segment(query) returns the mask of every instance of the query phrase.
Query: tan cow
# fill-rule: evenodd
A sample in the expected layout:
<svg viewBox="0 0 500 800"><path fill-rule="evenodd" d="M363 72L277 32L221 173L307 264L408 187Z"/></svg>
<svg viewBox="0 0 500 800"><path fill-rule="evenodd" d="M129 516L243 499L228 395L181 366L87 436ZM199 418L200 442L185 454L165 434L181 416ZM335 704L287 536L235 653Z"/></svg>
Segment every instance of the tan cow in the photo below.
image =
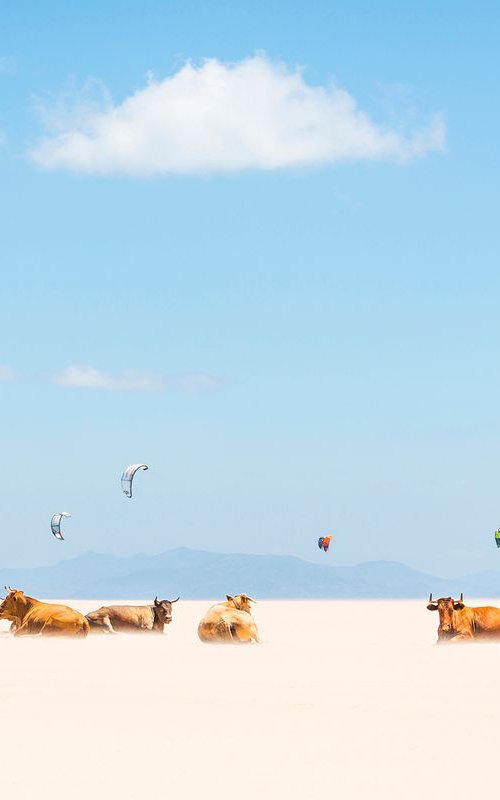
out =
<svg viewBox="0 0 500 800"><path fill-rule="evenodd" d="M239 644L259 642L258 630L251 614L251 603L256 602L245 594L233 596L227 595L227 602L221 602L210 607L198 626L198 635L202 642L209 643L232 643Z"/></svg>
<svg viewBox="0 0 500 800"><path fill-rule="evenodd" d="M500 639L500 609L492 606L478 607L467 607L463 602L463 593L458 601L450 597L433 600L431 593L427 607L429 611L439 611L438 644L447 641L457 642L464 641L470 641L474 639Z"/></svg>
<svg viewBox="0 0 500 800"><path fill-rule="evenodd" d="M91 632L111 633L124 632L148 632L163 633L164 627L172 622L172 604L178 601L179 597L174 600L160 600L156 597L152 606L106 606L88 614L86 618L90 625Z"/></svg>
<svg viewBox="0 0 500 800"><path fill-rule="evenodd" d="M89 631L89 624L83 615L71 608L63 605L45 603L25 595L22 591L5 587L9 593L0 606L0 619L12 620L15 629L13 633L15 637L26 635L63 636L71 636L86 637Z"/></svg>

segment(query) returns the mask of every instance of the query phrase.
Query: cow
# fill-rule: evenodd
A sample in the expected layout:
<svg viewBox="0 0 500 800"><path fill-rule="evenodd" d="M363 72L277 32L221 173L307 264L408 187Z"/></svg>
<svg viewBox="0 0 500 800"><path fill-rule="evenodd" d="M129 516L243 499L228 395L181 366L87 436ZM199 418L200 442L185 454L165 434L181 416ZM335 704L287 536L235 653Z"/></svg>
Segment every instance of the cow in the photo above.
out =
<svg viewBox="0 0 500 800"><path fill-rule="evenodd" d="M164 627L172 622L172 604L178 601L179 597L174 600L160 600L156 597L152 606L104 606L86 616L92 632L98 632L110 634L121 632L144 632L163 633Z"/></svg>
<svg viewBox="0 0 500 800"><path fill-rule="evenodd" d="M42 602L26 595L20 590L5 587L8 593L0 606L0 619L6 619L12 621L13 636L17 637L26 635L65 636L86 637L89 631L89 624L83 615L70 607L58 604L51 604Z"/></svg>
<svg viewBox="0 0 500 800"><path fill-rule="evenodd" d="M433 600L431 592L427 608L431 611L439 611L438 643L470 641L476 639L500 639L500 609L492 606L476 607L467 607L463 601L463 592L458 601L450 597Z"/></svg>
<svg viewBox="0 0 500 800"><path fill-rule="evenodd" d="M210 607L198 626L198 636L203 643L227 643L242 644L259 643L259 637L257 627L251 613L251 604L256 602L245 594L233 596L226 595L228 601L219 603Z"/></svg>

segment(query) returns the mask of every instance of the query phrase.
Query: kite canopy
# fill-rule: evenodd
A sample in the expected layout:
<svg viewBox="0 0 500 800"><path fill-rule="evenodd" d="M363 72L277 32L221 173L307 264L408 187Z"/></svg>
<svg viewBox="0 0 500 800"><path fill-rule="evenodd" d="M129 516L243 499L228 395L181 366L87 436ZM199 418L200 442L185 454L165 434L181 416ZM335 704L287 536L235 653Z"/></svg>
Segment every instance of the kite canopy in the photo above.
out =
<svg viewBox="0 0 500 800"><path fill-rule="evenodd" d="M500 529L495 532L495 539L497 547L500 548Z"/></svg>
<svg viewBox="0 0 500 800"><path fill-rule="evenodd" d="M71 514L67 512L58 512L53 515L51 519L51 527L52 533L54 537L60 540L64 540L64 537L62 535L60 527L61 519L64 517L71 517Z"/></svg>
<svg viewBox="0 0 500 800"><path fill-rule="evenodd" d="M148 470L148 466L145 464L135 464L127 467L124 471L121 478L121 483L122 489L126 496L130 498L132 497L132 483L136 472L141 469Z"/></svg>
<svg viewBox="0 0 500 800"><path fill-rule="evenodd" d="M330 544L330 542L333 537L331 536L328 536L324 537L320 537L318 540L318 547L326 552L328 552Z"/></svg>

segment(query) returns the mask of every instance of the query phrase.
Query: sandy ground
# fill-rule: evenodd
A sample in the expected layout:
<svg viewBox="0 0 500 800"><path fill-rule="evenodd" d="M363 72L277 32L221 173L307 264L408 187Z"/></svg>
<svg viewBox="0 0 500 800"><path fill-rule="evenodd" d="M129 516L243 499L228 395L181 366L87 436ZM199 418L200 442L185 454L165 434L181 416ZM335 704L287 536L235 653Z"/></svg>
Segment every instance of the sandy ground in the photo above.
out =
<svg viewBox="0 0 500 800"><path fill-rule="evenodd" d="M498 751L500 716L500 645L434 646L438 616L427 611L423 601L263 601L254 608L263 644L249 647L209 647L198 642L195 627L208 602L178 602L173 623L164 636L94 636L82 641L14 638L0 634L1 715L0 742L2 795L23 798L56 800L150 798L205 800L356 798L455 800L472 796L497 797L500 778ZM101 605L101 601L73 601L69 604L85 612Z"/></svg>

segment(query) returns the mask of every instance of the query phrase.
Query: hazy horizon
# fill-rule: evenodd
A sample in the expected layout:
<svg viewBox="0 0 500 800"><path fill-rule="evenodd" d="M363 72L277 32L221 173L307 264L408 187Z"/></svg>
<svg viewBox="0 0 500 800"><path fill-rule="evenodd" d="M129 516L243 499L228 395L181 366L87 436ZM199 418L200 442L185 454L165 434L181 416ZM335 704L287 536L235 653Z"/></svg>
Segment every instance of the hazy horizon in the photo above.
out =
<svg viewBox="0 0 500 800"><path fill-rule="evenodd" d="M95 549L84 550L74 555L66 557L63 556L47 564L28 564L24 558L19 564L9 563L0 563L0 569L39 569L50 568L90 556L110 558L121 560L131 560L145 558L152 559L171 553L184 550L199 554L231 556L237 557L280 558L292 558L309 565L331 568L354 568L374 564L395 565L412 570L418 573L426 574L447 580L489 571L500 573L500 569L494 564L484 569L472 570L466 570L450 573L421 570L405 562L394 559L365 559L348 563L339 563L335 559L325 558L320 561L290 553L272 553L264 551L254 552L235 550L222 550L211 548L192 548L180 545L153 552L137 551L124 554L118 554Z"/></svg>

